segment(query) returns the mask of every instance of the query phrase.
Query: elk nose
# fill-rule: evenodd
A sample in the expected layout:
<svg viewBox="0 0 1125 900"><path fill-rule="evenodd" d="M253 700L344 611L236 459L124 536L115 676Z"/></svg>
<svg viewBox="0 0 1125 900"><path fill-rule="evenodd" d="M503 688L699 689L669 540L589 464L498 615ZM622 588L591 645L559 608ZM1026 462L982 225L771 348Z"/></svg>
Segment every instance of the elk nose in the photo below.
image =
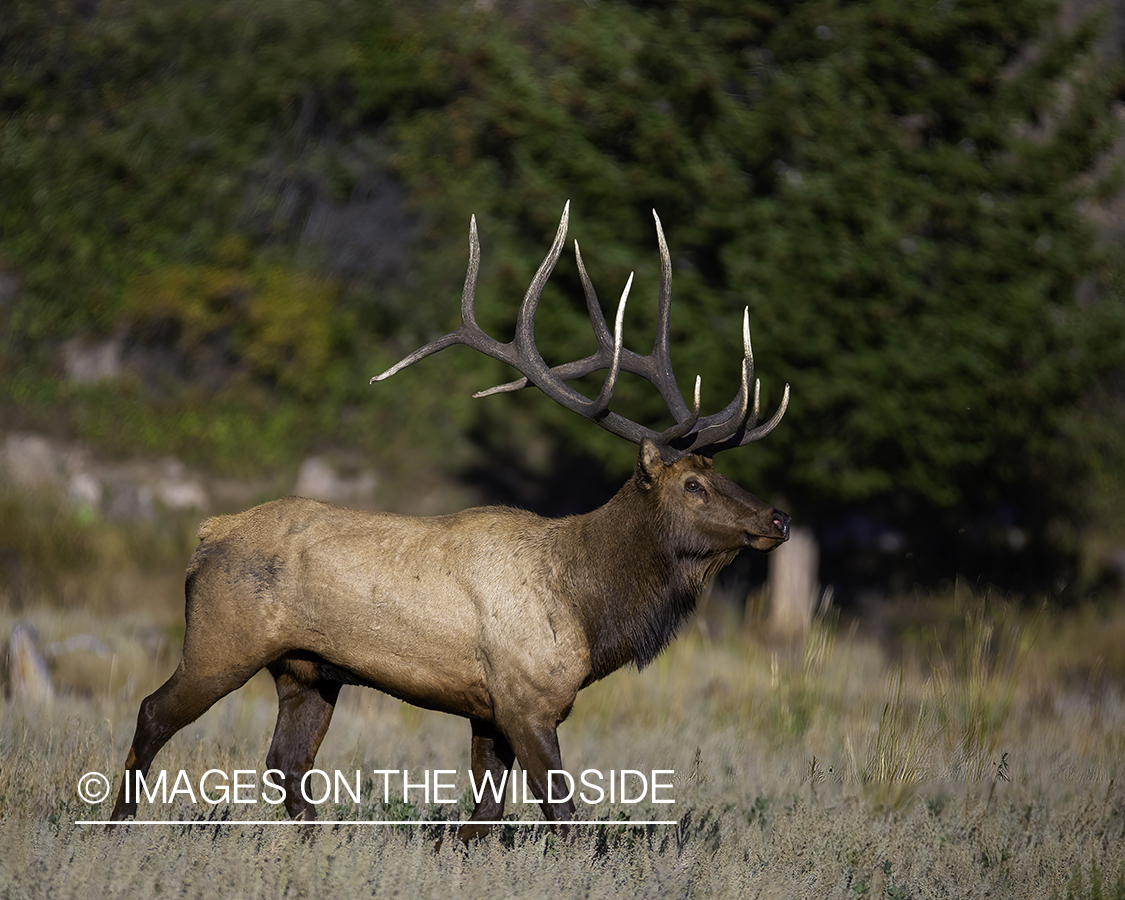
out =
<svg viewBox="0 0 1125 900"><path fill-rule="evenodd" d="M786 513L779 511L775 511L773 519L773 523L781 533L783 541L788 539L790 535L790 517Z"/></svg>

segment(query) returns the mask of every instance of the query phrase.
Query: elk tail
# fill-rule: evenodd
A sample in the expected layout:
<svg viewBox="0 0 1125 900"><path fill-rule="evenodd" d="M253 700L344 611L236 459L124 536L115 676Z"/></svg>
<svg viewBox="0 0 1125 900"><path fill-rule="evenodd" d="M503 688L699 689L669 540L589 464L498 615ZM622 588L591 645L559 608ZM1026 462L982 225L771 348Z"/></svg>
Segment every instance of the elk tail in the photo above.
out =
<svg viewBox="0 0 1125 900"><path fill-rule="evenodd" d="M197 534L199 541L218 540L226 536L237 523L239 517L235 515L222 515L208 518L200 523Z"/></svg>

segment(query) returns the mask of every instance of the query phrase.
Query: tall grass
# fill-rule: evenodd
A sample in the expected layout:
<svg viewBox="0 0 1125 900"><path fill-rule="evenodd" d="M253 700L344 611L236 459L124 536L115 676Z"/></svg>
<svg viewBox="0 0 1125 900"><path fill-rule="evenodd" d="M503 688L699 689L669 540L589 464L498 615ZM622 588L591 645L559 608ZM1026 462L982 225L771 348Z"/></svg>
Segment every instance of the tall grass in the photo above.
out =
<svg viewBox="0 0 1125 900"><path fill-rule="evenodd" d="M932 734L926 703L910 704L904 695L904 670L900 667L892 672L888 680L887 697L884 701L873 742L869 741L862 758L858 756L850 733L846 738L851 776L863 786L865 795L875 808L883 810L902 810L914 799L918 790L927 779L926 754Z"/></svg>
<svg viewBox="0 0 1125 900"><path fill-rule="evenodd" d="M1002 605L990 612L979 602L966 612L962 636L949 655L939 644L932 665L932 676L937 718L948 749L952 752L954 765L964 769L967 778L980 780L990 766L999 770L998 753L1004 727L1011 713L1023 669L1034 643L1041 619L1037 616L1025 621Z"/></svg>

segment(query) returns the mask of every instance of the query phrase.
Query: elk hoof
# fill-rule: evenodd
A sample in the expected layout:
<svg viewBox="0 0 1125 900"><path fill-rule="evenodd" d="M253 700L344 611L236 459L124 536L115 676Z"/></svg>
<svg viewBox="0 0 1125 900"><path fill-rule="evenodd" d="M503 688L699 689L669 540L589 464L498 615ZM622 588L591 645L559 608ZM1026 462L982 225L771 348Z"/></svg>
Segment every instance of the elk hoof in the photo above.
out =
<svg viewBox="0 0 1125 900"><path fill-rule="evenodd" d="M489 833L491 826L479 824L467 824L461 826L458 833L459 839L467 845L473 840L482 838Z"/></svg>

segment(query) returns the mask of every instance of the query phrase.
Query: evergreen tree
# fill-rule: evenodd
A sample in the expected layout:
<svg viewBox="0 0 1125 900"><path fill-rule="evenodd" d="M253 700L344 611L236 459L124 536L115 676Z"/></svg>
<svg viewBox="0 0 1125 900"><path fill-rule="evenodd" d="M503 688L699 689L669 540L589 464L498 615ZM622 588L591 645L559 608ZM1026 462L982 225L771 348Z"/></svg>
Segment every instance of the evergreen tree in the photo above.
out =
<svg viewBox="0 0 1125 900"><path fill-rule="evenodd" d="M110 330L154 296L182 339L224 347L238 371L333 419L343 396L395 421L409 438L449 419L500 453L550 431L569 455L593 454L619 473L631 465L631 450L534 394L470 402L465 393L510 378L500 365L460 349L402 376L394 392L370 394L358 376L455 324L469 213L477 214L484 253L478 297L482 325L503 339L567 199L572 200L572 229L607 309L635 270L625 340L643 353L653 336L658 265L651 209L659 211L674 256L673 355L684 389L701 373L705 413L723 407L736 390L742 308L748 305L765 407L772 410L787 380L794 394L785 422L762 443L722 458L722 467L751 488L785 498L800 519L827 524L844 510L875 510L902 529L991 519L1044 536L1048 519L1071 508L1091 458L1073 410L1125 355L1123 310L1101 281L1106 269L1080 207L1101 186L1089 174L1112 136L1108 105L1122 86L1091 65L1092 22L1063 34L1046 0L927 2L796 0L575 3L502 4L491 11L341 0L264 5L173 0L158 6L103 0L86 16L66 0L16 0L1 22L0 254L24 279L21 300L7 314L7 360L77 330ZM294 253L313 202L345 202L359 187L389 171L407 190L402 229L415 237L406 276L309 280L309 252ZM550 362L583 356L593 344L569 252L550 281L536 324ZM615 402L626 415L659 424L667 417L654 390L626 379ZM309 441L308 419L290 416L293 445ZM232 297L244 306L236 322L223 312Z"/></svg>
<svg viewBox="0 0 1125 900"><path fill-rule="evenodd" d="M483 295L508 298L493 322L507 321L544 247L563 199L572 199L574 230L608 308L630 268L639 272L626 339L643 352L650 339L657 264L649 209L659 210L675 259L675 359L685 391L697 371L703 375L705 411L721 408L734 390L741 307L748 304L767 408L787 380L794 395L785 423L764 442L722 460L744 483L783 493L806 520L837 518L842 507L875 509L904 529L941 522L948 533L978 516L1041 533L1047 519L1065 509L1089 451L1065 439L1073 409L1102 374L1122 360L1122 305L1101 295L1079 304L1077 288L1103 264L1079 204L1096 187L1088 175L1111 136L1112 79L1098 78L1089 65L1094 23L1064 35L1052 26L1054 5L1038 1L933 3L868 2L638 3L552 8L551 27L457 29L463 56L446 72L448 95L399 112L400 171L413 193L444 217L475 210L485 237ZM542 341L556 360L578 357L588 341L576 279L561 264L540 314ZM557 421L574 447L607 446L606 438L536 407L535 415ZM628 394L619 403L632 410L647 401Z"/></svg>

